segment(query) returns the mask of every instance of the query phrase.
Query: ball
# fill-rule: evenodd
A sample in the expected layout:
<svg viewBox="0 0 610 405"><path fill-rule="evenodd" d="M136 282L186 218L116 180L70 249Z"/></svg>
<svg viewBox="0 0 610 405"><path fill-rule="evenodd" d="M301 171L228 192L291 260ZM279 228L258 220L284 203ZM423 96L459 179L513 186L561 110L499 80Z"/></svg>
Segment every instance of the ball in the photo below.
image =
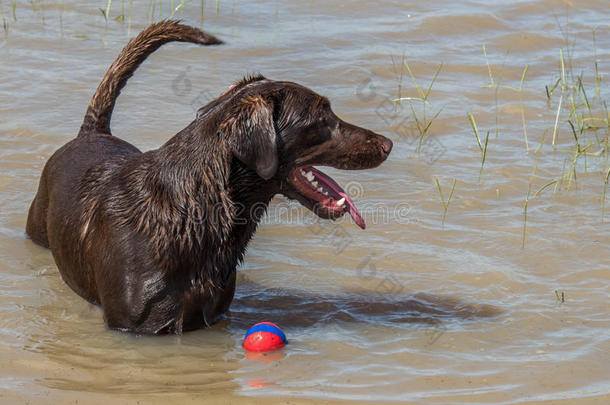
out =
<svg viewBox="0 0 610 405"><path fill-rule="evenodd" d="M256 324L249 329L246 333L243 345L246 350L250 351L259 352L275 350L281 348L286 345L287 341L286 337L282 330L275 324L268 322L262 322Z"/></svg>

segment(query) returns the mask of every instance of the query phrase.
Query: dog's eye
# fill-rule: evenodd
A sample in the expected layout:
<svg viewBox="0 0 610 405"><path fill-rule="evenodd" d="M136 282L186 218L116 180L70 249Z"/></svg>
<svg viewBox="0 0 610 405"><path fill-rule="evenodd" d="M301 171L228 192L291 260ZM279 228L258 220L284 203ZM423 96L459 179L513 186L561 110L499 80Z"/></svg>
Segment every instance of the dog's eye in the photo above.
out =
<svg viewBox="0 0 610 405"><path fill-rule="evenodd" d="M331 112L327 114L322 114L319 119L319 125L326 128L332 132L333 131L338 128L338 120L335 115Z"/></svg>
<svg viewBox="0 0 610 405"><path fill-rule="evenodd" d="M332 135L332 128L328 124L328 120L321 120L318 125L314 125L311 129L309 138L313 145L317 145L321 144L330 140Z"/></svg>

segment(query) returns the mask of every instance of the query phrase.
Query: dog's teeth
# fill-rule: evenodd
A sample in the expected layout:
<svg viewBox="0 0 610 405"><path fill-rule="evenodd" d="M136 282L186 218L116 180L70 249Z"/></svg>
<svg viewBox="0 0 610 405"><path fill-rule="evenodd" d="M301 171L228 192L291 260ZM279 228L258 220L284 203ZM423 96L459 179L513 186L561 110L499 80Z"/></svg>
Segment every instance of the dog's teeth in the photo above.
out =
<svg viewBox="0 0 610 405"><path fill-rule="evenodd" d="M318 182L316 181L312 181L314 182L311 182L314 187L317 187L318 186Z"/></svg>
<svg viewBox="0 0 610 405"><path fill-rule="evenodd" d="M326 191L323 192L324 195L328 196L328 192Z"/></svg>
<svg viewBox="0 0 610 405"><path fill-rule="evenodd" d="M306 173L305 176L309 181L313 181L314 180L314 176L311 171L310 171Z"/></svg>
<svg viewBox="0 0 610 405"><path fill-rule="evenodd" d="M343 206L345 202L345 198L344 197L342 198L341 199L336 201L336 205L339 206Z"/></svg>
<svg viewBox="0 0 610 405"><path fill-rule="evenodd" d="M306 174L304 170L302 168L300 171L301 175L305 176Z"/></svg>
<svg viewBox="0 0 610 405"><path fill-rule="evenodd" d="M318 192L323 193L324 191L322 187L318 187L317 190Z"/></svg>

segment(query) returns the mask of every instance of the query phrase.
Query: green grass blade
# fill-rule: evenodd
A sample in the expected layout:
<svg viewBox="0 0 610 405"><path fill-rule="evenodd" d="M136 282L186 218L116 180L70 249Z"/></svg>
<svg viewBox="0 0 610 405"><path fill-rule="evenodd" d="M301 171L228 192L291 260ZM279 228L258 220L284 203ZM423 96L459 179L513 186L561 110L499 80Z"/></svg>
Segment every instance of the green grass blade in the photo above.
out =
<svg viewBox="0 0 610 405"><path fill-rule="evenodd" d="M431 81L425 94L424 100L427 100L429 94L443 66L443 63L441 62L434 75L432 81Z"/></svg>
<svg viewBox="0 0 610 405"><path fill-rule="evenodd" d="M483 146L481 141L476 123L474 117L471 113L468 113L467 116L468 118L475 135L478 143L478 145L481 151L483 150Z"/></svg>
<svg viewBox="0 0 610 405"><path fill-rule="evenodd" d="M563 92L560 97L560 99L556 115L554 127L552 141L552 145L555 146L557 137L558 122L562 104L563 98Z"/></svg>
<svg viewBox="0 0 610 405"><path fill-rule="evenodd" d="M491 85L494 85L495 83L492 72L489 62L486 50L486 46L484 44L483 47L483 51L485 58Z"/></svg>
<svg viewBox="0 0 610 405"><path fill-rule="evenodd" d="M584 98L585 104L590 115L591 113L591 109L587 95L582 82L582 78L580 75L578 78L578 83L579 89L581 92Z"/></svg>
<svg viewBox="0 0 610 405"><path fill-rule="evenodd" d="M520 84L519 91L522 91L523 89L523 88L525 77L527 73L529 66L530 65L526 65L523 71Z"/></svg>
<svg viewBox="0 0 610 405"><path fill-rule="evenodd" d="M408 63L405 58L404 62L403 62L410 76L411 77L420 97L424 100L426 99L426 97L423 91L420 87L413 73L412 72L410 67Z"/></svg>

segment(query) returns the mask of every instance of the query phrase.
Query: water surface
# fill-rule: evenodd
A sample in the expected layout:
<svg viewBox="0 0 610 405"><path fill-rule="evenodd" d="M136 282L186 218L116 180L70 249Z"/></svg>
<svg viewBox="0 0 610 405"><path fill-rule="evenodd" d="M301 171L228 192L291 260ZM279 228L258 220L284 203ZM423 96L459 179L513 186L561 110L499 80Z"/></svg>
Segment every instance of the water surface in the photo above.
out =
<svg viewBox="0 0 610 405"><path fill-rule="evenodd" d="M143 149L156 148L193 119L195 110L247 73L260 72L270 78L295 81L328 96L340 117L391 137L396 145L390 159L376 170L361 172L328 171L351 193L369 225L363 232L347 218L335 223L321 222L281 198L275 200L241 267L236 298L226 319L209 329L178 336L138 337L105 330L101 311L78 297L61 281L50 252L33 244L23 233L26 215L44 163L53 151L76 134L90 98L104 72L125 43L159 14L158 1L153 12L149 2L125 2L125 22L113 19L121 14L121 2L113 2L108 23L98 9L106 2L17 2L14 17L10 2L0 2L0 17L7 24L0 45L0 403L179 403L268 401L271 397L293 403L321 400L401 401L416 403L610 403L609 213L602 214L608 143L607 116L602 101L609 100L610 29L606 2L598 1L521 1L349 2L291 1L223 2L191 2L175 15L226 40L226 46L203 49L175 43L156 52L132 78L116 104L112 132ZM544 86L551 88L561 76L560 48L563 52L566 83L573 86L581 72L590 113L581 94L573 103L587 123L607 128L585 131L579 140L594 154L579 158L570 176L575 141L569 123L573 92L558 86L548 102ZM282 326L291 343L281 352L250 359L240 346L247 327L264 319ZM425 92L439 65L443 64L425 105L428 120L440 110L418 149L419 133L407 100L393 104L393 98L420 97L403 59ZM466 113L473 113L482 139L490 131L482 174L481 154ZM456 185L444 220L436 179L446 201L454 180ZM523 246L524 206L529 188L530 194ZM422 119L422 102L411 99L415 113ZM170 15L170 2L163 1L161 16ZM528 66L522 89L518 91L524 67ZM563 104L554 131L560 97ZM514 87L493 89L489 83Z"/></svg>

